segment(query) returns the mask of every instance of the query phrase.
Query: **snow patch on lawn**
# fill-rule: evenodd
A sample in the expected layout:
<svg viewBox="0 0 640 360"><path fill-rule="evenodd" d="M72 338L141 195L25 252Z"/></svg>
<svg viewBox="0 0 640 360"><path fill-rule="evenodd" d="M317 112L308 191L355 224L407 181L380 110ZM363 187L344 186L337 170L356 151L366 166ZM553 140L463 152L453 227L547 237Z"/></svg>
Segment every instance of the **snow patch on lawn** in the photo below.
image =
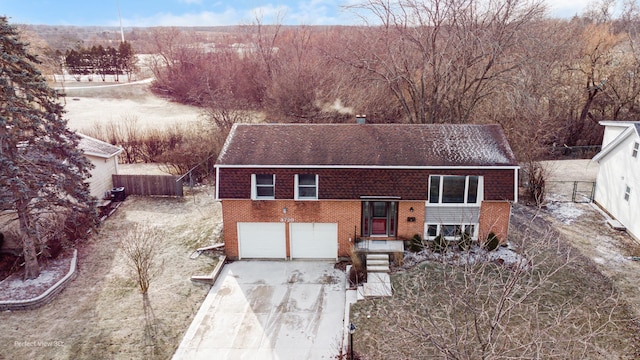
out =
<svg viewBox="0 0 640 360"><path fill-rule="evenodd" d="M577 207L572 203L555 201L554 197L550 197L549 200L551 200L547 204L547 208L551 215L565 224L569 225L573 222L578 218L584 214L584 210Z"/></svg>
<svg viewBox="0 0 640 360"><path fill-rule="evenodd" d="M431 261L444 262L461 266L466 265L470 265L485 262L493 262L507 267L525 269L529 269L531 264L527 259L518 253L508 244L505 246L501 246L494 251L489 251L482 249L477 245L473 246L467 251L461 251L454 248L444 253L434 252L428 248L417 253L409 252L405 252L404 263L402 267L404 269L412 267L417 264L426 261Z"/></svg>
<svg viewBox="0 0 640 360"><path fill-rule="evenodd" d="M27 300L35 298L43 293L63 278L69 271L71 262L73 257L72 252L68 252L60 255L55 259L39 265L41 268L40 275L35 279L24 280L24 271L22 270L11 275L0 282L0 301L5 300Z"/></svg>

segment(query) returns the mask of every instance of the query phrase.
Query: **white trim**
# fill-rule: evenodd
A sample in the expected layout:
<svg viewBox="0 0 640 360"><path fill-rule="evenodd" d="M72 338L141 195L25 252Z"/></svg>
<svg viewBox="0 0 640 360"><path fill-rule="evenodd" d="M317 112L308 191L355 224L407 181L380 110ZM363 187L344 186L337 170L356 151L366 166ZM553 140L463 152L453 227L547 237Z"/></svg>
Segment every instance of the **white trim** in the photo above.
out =
<svg viewBox="0 0 640 360"><path fill-rule="evenodd" d="M428 180L427 206L472 206L477 207L484 201L484 176L478 175L458 175L430 174ZM443 181L445 177L464 177L464 186L463 203L443 203L442 201L444 181ZM472 176L478 177L476 192L476 202L472 203L467 202L469 194L469 181ZM431 179L434 177L439 177L438 202L431 202Z"/></svg>
<svg viewBox="0 0 640 360"><path fill-rule="evenodd" d="M473 226L474 230L471 236L472 240L478 240L479 228L479 222L477 223L466 222L462 223L426 223L425 221L424 227L424 231L423 238L427 240L432 240L436 238L440 234L442 230L442 226L459 226L463 227L462 229L467 226ZM437 226L436 231L436 236L429 236L428 229L431 224ZM458 240L460 239L460 235L456 236L445 236L444 239L449 241Z"/></svg>
<svg viewBox="0 0 640 360"><path fill-rule="evenodd" d="M243 165L229 165L219 164L213 166L216 168L262 168L305 169L321 168L322 169L405 169L409 170L424 169L437 169L445 170L450 169L454 170L458 169L461 170L465 169L486 170L501 170L520 169L520 166L516 165L500 166L399 166L362 165L253 165L249 164Z"/></svg>
<svg viewBox="0 0 640 360"><path fill-rule="evenodd" d="M317 174L295 174L294 179L294 200L318 200L319 186L319 175ZM302 199L299 195L299 175L315 175L315 197L302 197ZM310 187L312 186L308 186L306 187Z"/></svg>
<svg viewBox="0 0 640 360"><path fill-rule="evenodd" d="M220 199L219 194L220 175L220 173L219 168L215 168L216 173L215 184L215 199L218 200Z"/></svg>
<svg viewBox="0 0 640 360"><path fill-rule="evenodd" d="M251 174L251 199L254 200L275 200L275 196L276 178L275 174L259 174L262 175L271 175L272 177L273 187L273 191L274 195L272 196L258 196L257 193L257 179L256 175L259 175L257 174Z"/></svg>
<svg viewBox="0 0 640 360"><path fill-rule="evenodd" d="M112 157L115 157L121 153L122 153L123 150L121 148L120 150L112 154L108 155L104 153L98 153L90 151L84 151L83 149L83 154L87 156L92 156L101 158L106 159L108 159Z"/></svg>
<svg viewBox="0 0 640 360"><path fill-rule="evenodd" d="M597 154L591 159L599 163L609 152L620 144L628 137L633 133L636 133L635 126L629 125L625 130L621 132L618 136L611 141Z"/></svg>

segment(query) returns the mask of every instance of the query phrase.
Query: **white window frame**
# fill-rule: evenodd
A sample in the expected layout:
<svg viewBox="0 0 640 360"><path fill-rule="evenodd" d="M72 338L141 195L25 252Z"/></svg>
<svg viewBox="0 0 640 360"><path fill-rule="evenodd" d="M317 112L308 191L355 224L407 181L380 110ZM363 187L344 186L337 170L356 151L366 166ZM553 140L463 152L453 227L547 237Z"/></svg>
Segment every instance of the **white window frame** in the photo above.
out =
<svg viewBox="0 0 640 360"><path fill-rule="evenodd" d="M318 174L310 174L306 173L308 174L297 174L295 175L294 184L294 199L297 200L317 200L318 198L319 186L319 178ZM302 175L314 175L315 177L315 185L311 186L312 185L300 185L299 182L299 176ZM315 189L315 195L314 197L306 196L300 196L299 191L300 187L307 187L309 188L314 187Z"/></svg>
<svg viewBox="0 0 640 360"><path fill-rule="evenodd" d="M251 199L254 200L274 200L275 198L275 189L276 179L275 174L252 174L251 177ZM273 180L273 196L258 196L258 193L257 189L259 185L257 183L257 175L271 175ZM261 185L259 186L263 186L265 185Z"/></svg>
<svg viewBox="0 0 640 360"><path fill-rule="evenodd" d="M636 141L633 146L632 151L632 157L634 158L638 158L638 154L640 151L640 143Z"/></svg>
<svg viewBox="0 0 640 360"><path fill-rule="evenodd" d="M625 188L624 197L623 197L626 202L628 202L630 201L631 187L625 184Z"/></svg>
<svg viewBox="0 0 640 360"><path fill-rule="evenodd" d="M426 202L427 206L479 206L484 198L484 181L484 177L477 175L430 175L428 182L428 194L428 199ZM448 176L465 176L464 202L460 203L442 203L442 198L443 194L444 178ZM476 198L476 202L472 203L467 202L468 198L469 190L469 180L471 176L477 176L478 180ZM434 177L438 177L440 179L439 183L439 187L438 194L439 197L437 202L431 202L431 182Z"/></svg>
<svg viewBox="0 0 640 360"><path fill-rule="evenodd" d="M434 240L441 232L443 226L460 226L463 233L467 226L474 226L473 232L470 234L473 241L478 239L479 223L461 223L457 224L449 223L438 224L434 223L426 223L425 226L425 230L424 239L430 240ZM436 226L436 236L431 236L427 233L430 226ZM454 240L459 240L461 236L444 236L445 240L453 241Z"/></svg>

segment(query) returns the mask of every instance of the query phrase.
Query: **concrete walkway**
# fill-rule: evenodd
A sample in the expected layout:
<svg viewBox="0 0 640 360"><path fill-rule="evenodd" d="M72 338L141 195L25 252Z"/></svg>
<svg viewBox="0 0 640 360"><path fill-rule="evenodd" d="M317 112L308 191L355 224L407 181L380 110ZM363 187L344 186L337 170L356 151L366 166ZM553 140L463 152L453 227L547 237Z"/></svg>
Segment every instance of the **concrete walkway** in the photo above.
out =
<svg viewBox="0 0 640 360"><path fill-rule="evenodd" d="M341 347L344 329L345 295L345 276L342 271L334 269L334 264L330 262L288 261L238 261L225 266L186 333L173 359L334 359Z"/></svg>

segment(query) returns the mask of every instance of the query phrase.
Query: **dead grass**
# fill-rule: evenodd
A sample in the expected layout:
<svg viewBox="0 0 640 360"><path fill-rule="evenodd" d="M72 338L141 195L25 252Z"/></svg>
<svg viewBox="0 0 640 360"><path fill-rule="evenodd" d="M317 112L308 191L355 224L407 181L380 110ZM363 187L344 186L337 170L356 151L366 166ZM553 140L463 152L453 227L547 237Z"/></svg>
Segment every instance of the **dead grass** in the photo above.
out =
<svg viewBox="0 0 640 360"><path fill-rule="evenodd" d="M635 359L640 356L637 318L634 314L633 305L627 301L625 290L621 290L617 281L602 273L598 265L567 244L561 234L556 234L561 238L560 246L544 250L544 262L534 263L531 278L524 281L535 280L537 275L555 268L570 260L562 270L555 274L532 294L527 302L517 308L505 323L514 339L520 339L526 334L531 335L532 327L548 328L542 339L557 339L550 343L541 342L538 355L544 357L607 359ZM463 324L470 319L463 308L457 310L449 308L452 303L449 297L453 294L463 294L470 284L459 277L454 283L453 288L445 290L442 284L448 280L451 287L452 278L447 279L446 274L460 276L461 272L451 271L450 265L436 262L425 262L407 271L392 274L393 298L369 299L353 305L351 319L358 327L354 349L368 359L403 358L431 358L442 357L437 348L429 345L431 340L450 342L454 348L459 349L470 344L453 344L453 335L447 332L454 322L462 334L469 329ZM525 231L530 236L542 238L550 223L541 218L532 224L533 210L516 205L512 218L511 237L521 236ZM493 277L503 276L510 271L497 266L489 271ZM490 308L494 300L481 297L479 301ZM473 354L478 349L471 345L469 354ZM440 326L435 326L435 332L428 329L441 322ZM424 322L431 316L434 323ZM628 273L629 280L637 278ZM483 288L481 284L470 288ZM576 338L576 342L569 342L570 338ZM494 358L503 358L495 353ZM481 291L475 295L486 294Z"/></svg>
<svg viewBox="0 0 640 360"><path fill-rule="evenodd" d="M65 99L65 110L69 128L83 132L87 132L98 124L105 126L108 122L122 123L131 118L137 119L136 125L141 129L166 129L176 125L188 125L201 123L202 110L196 107L175 103L153 95L149 89L149 84L126 84L110 87L102 87L98 84L87 85L87 83L75 84L71 83L66 86L64 90L67 95Z"/></svg>
<svg viewBox="0 0 640 360"><path fill-rule="evenodd" d="M221 228L221 210L210 189L203 188L183 198L149 198L130 196L114 215L105 222L98 233L91 237L79 250L78 277L51 303L37 310L1 313L0 358L15 359L81 359L85 358L170 359L210 287L192 283L189 279L191 275L208 274L216 264L216 259L203 255L194 260L188 258L197 246L208 244L218 239ZM161 227L167 235L161 240L162 248L160 258L164 260L164 270L150 286L148 301L144 301L129 273L120 245L121 236L133 223Z"/></svg>

